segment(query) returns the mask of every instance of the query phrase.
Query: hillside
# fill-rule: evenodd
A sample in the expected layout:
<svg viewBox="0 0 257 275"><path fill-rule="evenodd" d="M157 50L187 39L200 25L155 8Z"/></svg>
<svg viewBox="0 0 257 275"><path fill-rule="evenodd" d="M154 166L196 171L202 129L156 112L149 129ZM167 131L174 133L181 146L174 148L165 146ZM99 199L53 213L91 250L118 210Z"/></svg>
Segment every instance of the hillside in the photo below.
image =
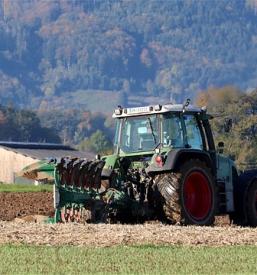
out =
<svg viewBox="0 0 257 275"><path fill-rule="evenodd" d="M103 98L101 90L109 101L113 98L115 103L130 104L140 104L147 96L151 96L153 101L160 96L166 100L182 100L188 96L194 97L196 93L211 86L222 86L232 84L244 90L257 87L257 12L257 2L253 0L180 1L144 0L135 1L105 0L84 1L74 0L41 1L37 0L22 1L0 0L0 99L3 104L12 103L21 107L46 109L59 108L81 108L95 111L94 104ZM119 92L116 97L108 92Z"/></svg>

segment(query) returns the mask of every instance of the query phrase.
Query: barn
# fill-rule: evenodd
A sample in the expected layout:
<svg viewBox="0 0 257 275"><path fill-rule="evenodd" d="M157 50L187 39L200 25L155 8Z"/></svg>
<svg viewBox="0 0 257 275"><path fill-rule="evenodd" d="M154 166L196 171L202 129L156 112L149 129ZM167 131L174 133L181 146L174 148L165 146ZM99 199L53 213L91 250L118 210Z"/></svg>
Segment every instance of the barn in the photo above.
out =
<svg viewBox="0 0 257 275"><path fill-rule="evenodd" d="M88 152L84 152L78 151L73 148L72 147L60 144L44 143L35 143L13 142L0 142L0 183L15 183L26 182L27 180L18 176L19 172L25 167L41 160L52 158L57 158L66 156L75 157L81 157L91 159L95 158L93 154Z"/></svg>

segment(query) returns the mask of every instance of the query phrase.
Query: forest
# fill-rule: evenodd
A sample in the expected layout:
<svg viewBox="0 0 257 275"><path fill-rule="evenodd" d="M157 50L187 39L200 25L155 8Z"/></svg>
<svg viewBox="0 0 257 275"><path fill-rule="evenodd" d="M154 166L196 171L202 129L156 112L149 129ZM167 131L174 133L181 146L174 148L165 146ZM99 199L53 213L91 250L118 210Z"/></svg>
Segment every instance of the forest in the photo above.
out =
<svg viewBox="0 0 257 275"><path fill-rule="evenodd" d="M126 1L120 0L55 0L51 1L31 0L20 1L10 0L0 0L0 97L2 104L11 102L17 106L46 109L67 107L73 103L73 95L80 91L94 95L96 91L103 91L106 95L110 90L126 94L119 99L125 104L131 95L160 96L168 100L180 101L188 97L195 97L198 92L212 86L219 87L231 84L245 90L255 88L257 83L257 5L255 0L216 0L212 1L182 0L163 1L151 0ZM90 108L85 102L84 106Z"/></svg>
<svg viewBox="0 0 257 275"><path fill-rule="evenodd" d="M238 116L234 124L235 138L238 138L238 131L244 131L237 146L246 146L255 141L255 126L250 123L255 113L249 103L241 106L241 101L255 102L255 93L257 85L257 2L253 0L216 0L210 1L184 0L130 0L55 0L51 1L33 0L16 1L12 0L0 0L0 78L1 126L8 122L10 133L0 137L7 140L46 141L59 141L84 148L88 147L95 151L104 151L104 148L93 148L94 140L99 138L108 148L113 134L113 122L110 115L116 105L135 106L160 102L182 102L187 98L203 103L208 103L210 111L224 112L226 116L240 112L242 119L250 114L249 129L245 130ZM231 136L223 134L217 121L215 131L219 136L232 142ZM241 107L235 110L234 102L220 95L224 89ZM230 144L226 149L237 159L245 160L238 151L230 149ZM21 128L29 119L31 124L25 129ZM38 136L33 131L44 131ZM13 109L13 118L9 113ZM37 124L40 129L32 127Z"/></svg>
<svg viewBox="0 0 257 275"><path fill-rule="evenodd" d="M15 141L24 142L28 141L33 142L49 142L60 143L61 140L57 133L52 129L42 126L40 120L34 112L26 110L17 110L10 106L6 107L0 105L0 141Z"/></svg>

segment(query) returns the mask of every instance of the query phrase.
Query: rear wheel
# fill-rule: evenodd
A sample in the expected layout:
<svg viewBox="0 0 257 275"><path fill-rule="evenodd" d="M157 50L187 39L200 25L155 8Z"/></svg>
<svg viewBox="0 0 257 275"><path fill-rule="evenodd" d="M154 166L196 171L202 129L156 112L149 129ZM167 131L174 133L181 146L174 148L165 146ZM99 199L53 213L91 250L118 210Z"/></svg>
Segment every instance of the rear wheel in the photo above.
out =
<svg viewBox="0 0 257 275"><path fill-rule="evenodd" d="M251 226L257 227L257 180L255 180L250 186L247 191L246 198L246 212L248 223Z"/></svg>
<svg viewBox="0 0 257 275"><path fill-rule="evenodd" d="M177 173L170 173L157 176L156 181L157 188L163 200L163 208L167 219L174 223L186 224L209 225L213 224L215 216L216 206L216 194L214 182L211 172L201 160L191 160L182 165L182 166Z"/></svg>

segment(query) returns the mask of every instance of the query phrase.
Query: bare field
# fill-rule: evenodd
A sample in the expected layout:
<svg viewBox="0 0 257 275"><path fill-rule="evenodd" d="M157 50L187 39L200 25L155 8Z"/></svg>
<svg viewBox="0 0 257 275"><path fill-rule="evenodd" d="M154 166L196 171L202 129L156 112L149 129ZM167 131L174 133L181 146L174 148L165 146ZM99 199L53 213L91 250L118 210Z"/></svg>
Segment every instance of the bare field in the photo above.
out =
<svg viewBox="0 0 257 275"><path fill-rule="evenodd" d="M165 225L155 221L151 223L141 224L136 225L106 224L45 224L46 216L53 216L52 192L22 193L12 193L0 193L1 208L0 209L0 244L25 244L57 246L64 245L69 245L93 247L106 247L120 245L179 245L202 246L244 245L252 245L257 246L257 228L243 228L229 225L229 221L227 217L218 217L214 227L180 226Z"/></svg>
<svg viewBox="0 0 257 275"><path fill-rule="evenodd" d="M217 226L213 227L179 226L164 225L159 223L139 225L101 224L47 224L20 222L8 222L0 221L0 244L5 244L9 243L16 244L51 245L49 246L70 245L96 247L108 247L118 245L140 245L144 244L159 245L178 245L201 246L245 245L252 245L257 246L257 228L244 228L231 226L221 227Z"/></svg>
<svg viewBox="0 0 257 275"><path fill-rule="evenodd" d="M52 192L0 192L0 220L10 221L18 217L23 217L29 215L33 215L37 214L42 215L47 215L51 216L54 212L53 203L53 197Z"/></svg>

